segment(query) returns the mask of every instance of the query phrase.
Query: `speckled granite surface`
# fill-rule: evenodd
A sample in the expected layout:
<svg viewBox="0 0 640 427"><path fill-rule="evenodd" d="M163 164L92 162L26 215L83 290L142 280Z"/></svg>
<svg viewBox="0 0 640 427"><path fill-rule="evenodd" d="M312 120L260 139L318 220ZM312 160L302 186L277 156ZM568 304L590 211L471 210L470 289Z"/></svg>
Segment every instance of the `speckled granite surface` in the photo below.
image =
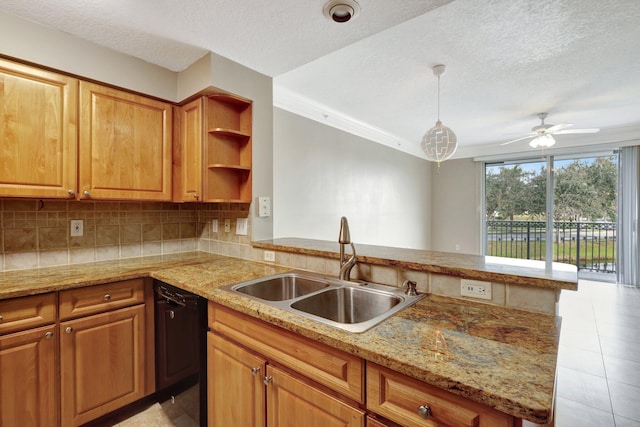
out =
<svg viewBox="0 0 640 427"><path fill-rule="evenodd" d="M398 267L415 270L448 275L469 279L515 284L557 289L577 290L577 268L571 264L553 263L552 270L547 270L543 261L472 255L452 252L441 252L356 244L358 261L371 264ZM295 238L279 238L277 239L252 242L252 246L256 248L339 259L339 246L337 242Z"/></svg>
<svg viewBox="0 0 640 427"><path fill-rule="evenodd" d="M474 303L430 295L363 334L351 334L228 292L219 287L289 270L282 267L198 252L62 267L0 273L0 299L59 290L132 278L150 276L193 292L221 304L411 376L459 395L533 422L546 423L552 412L560 326L558 317Z"/></svg>

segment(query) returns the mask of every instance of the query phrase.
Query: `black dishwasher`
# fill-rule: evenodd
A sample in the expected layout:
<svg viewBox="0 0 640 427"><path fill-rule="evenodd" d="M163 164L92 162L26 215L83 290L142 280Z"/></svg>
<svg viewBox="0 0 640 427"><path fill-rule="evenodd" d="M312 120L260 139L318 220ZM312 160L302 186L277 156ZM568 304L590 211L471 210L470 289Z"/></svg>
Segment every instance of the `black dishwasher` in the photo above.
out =
<svg viewBox="0 0 640 427"><path fill-rule="evenodd" d="M170 399L172 403L188 400L184 405L191 413L187 414L206 427L206 364L207 300L203 298L173 286L156 280L154 284L155 304L156 383L156 396L161 403Z"/></svg>

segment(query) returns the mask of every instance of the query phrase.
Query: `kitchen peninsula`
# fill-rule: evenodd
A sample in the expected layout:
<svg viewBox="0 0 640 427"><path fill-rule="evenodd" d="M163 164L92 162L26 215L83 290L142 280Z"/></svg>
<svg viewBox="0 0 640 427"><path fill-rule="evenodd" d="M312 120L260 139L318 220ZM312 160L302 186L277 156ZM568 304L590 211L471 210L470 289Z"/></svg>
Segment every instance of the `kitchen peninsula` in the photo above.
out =
<svg viewBox="0 0 640 427"><path fill-rule="evenodd" d="M130 259L0 273L0 304L18 297L44 294L77 288L140 278L155 278L200 295L219 306L227 308L360 358L374 365L386 368L444 391L456 397L515 417L517 426L521 419L544 425L552 419L560 319L554 315L532 312L432 294L362 334L351 334L280 310L250 299L240 298L220 287L291 270L290 266L244 260L200 252L178 254ZM513 280L532 281L555 290L576 288L568 273L557 276L527 277ZM255 245L273 250L282 246L281 240ZM362 250L361 262L373 262L367 250ZM460 267L459 273L473 276L472 269ZM447 271L452 274L457 270L450 264L446 264ZM413 261L399 260L395 267ZM514 269L509 268L510 274L517 277ZM487 280L480 269L477 274Z"/></svg>

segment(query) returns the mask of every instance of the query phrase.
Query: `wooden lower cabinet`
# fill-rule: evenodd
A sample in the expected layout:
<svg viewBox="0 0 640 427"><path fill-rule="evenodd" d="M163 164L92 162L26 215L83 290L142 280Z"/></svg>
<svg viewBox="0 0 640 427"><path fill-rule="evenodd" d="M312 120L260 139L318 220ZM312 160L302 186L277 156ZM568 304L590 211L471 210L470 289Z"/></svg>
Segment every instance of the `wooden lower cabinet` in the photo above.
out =
<svg viewBox="0 0 640 427"><path fill-rule="evenodd" d="M80 425L144 397L145 393L146 333L145 304L133 306L60 323L61 403L61 425L66 427Z"/></svg>
<svg viewBox="0 0 640 427"><path fill-rule="evenodd" d="M263 382L266 368L266 360L233 343L219 336L209 332L207 337L208 345L208 365L207 370L212 373L208 385L208 426L228 426L265 427L265 387Z"/></svg>
<svg viewBox="0 0 640 427"><path fill-rule="evenodd" d="M522 425L513 417L486 406L465 399L378 365L367 363L367 408L373 412L407 427L513 427Z"/></svg>
<svg viewBox="0 0 640 427"><path fill-rule="evenodd" d="M267 375L265 379L267 394L267 426L272 427L365 427L365 412L346 403L310 385L293 375L277 367L267 366Z"/></svg>
<svg viewBox="0 0 640 427"><path fill-rule="evenodd" d="M55 325L48 326L0 336L0 367L1 371L0 392L0 426L47 427L54 427L58 425L58 413L57 394L58 386L56 378L56 352Z"/></svg>
<svg viewBox="0 0 640 427"><path fill-rule="evenodd" d="M252 427L299 427L365 427L365 415L363 411L345 402L314 387L309 380L304 381L295 375L277 367L269 365L266 359L220 336L210 332L208 336L208 370L211 374L208 386L208 399L209 427L235 426Z"/></svg>

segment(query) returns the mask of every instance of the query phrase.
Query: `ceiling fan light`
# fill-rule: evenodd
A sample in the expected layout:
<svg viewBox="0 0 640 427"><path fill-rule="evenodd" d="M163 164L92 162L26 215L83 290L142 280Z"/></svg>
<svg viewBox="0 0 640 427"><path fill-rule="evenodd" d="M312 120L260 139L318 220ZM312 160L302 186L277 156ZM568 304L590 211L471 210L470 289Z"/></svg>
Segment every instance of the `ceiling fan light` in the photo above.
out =
<svg viewBox="0 0 640 427"><path fill-rule="evenodd" d="M556 142L552 135L548 134L544 134L538 136L529 142L530 147L535 148L533 149L540 148L548 148L554 145Z"/></svg>
<svg viewBox="0 0 640 427"><path fill-rule="evenodd" d="M421 147L425 154L428 160L439 163L452 157L457 149L457 138L454 132L449 128L445 126L438 120L435 126L430 129L424 136L422 140Z"/></svg>

